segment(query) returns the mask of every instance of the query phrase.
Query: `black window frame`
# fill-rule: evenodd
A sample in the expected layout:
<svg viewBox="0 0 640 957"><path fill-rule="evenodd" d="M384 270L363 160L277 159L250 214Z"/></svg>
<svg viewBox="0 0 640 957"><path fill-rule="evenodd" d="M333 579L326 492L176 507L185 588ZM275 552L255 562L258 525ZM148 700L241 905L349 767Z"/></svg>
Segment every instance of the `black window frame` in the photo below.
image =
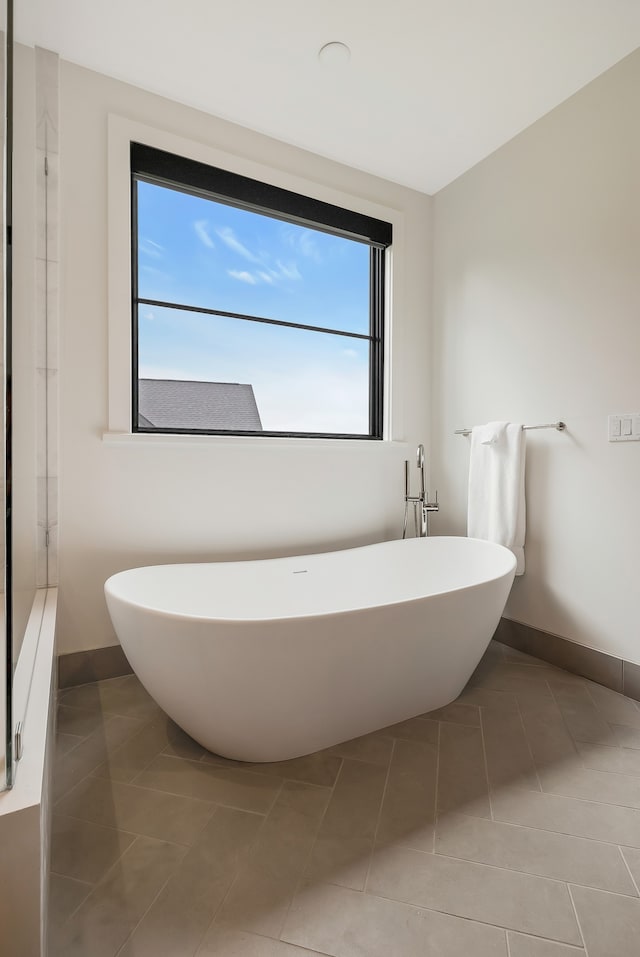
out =
<svg viewBox="0 0 640 957"><path fill-rule="evenodd" d="M284 437L374 440L383 439L386 251L392 243L392 224L368 216L188 158L133 141L130 145L131 197L132 411L132 433ZM139 423L138 382L138 313L140 304L251 321L369 341L369 433L340 433L143 427ZM141 181L212 200L364 243L370 247L369 335L261 317L138 297L138 252L137 183Z"/></svg>

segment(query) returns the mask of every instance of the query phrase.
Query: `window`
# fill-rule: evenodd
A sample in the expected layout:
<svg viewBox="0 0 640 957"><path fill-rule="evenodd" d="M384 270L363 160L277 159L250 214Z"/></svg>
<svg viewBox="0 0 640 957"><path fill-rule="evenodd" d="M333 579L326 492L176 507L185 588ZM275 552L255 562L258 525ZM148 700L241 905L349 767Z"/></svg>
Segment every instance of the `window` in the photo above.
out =
<svg viewBox="0 0 640 957"><path fill-rule="evenodd" d="M391 224L138 143L131 143L132 223L133 432L278 435L380 439L382 435L385 249L391 244Z"/></svg>

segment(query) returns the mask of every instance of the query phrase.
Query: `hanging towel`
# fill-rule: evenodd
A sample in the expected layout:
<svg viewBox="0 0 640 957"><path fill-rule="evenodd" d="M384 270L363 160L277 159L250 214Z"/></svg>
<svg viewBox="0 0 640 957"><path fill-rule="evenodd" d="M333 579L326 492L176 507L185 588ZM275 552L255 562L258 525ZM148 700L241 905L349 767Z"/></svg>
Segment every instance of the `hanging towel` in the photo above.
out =
<svg viewBox="0 0 640 957"><path fill-rule="evenodd" d="M504 422L492 422L472 429L469 478L468 515L468 536L496 542L511 549L517 560L516 575L522 575L525 569L524 546L526 519L524 482L526 441L522 425Z"/></svg>

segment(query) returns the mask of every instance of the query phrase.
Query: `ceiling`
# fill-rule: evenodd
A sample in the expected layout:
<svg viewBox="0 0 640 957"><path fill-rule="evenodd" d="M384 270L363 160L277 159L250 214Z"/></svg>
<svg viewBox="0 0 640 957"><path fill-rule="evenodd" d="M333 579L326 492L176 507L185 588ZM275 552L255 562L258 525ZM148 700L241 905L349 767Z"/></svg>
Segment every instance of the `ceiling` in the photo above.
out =
<svg viewBox="0 0 640 957"><path fill-rule="evenodd" d="M16 39L54 50L66 59L330 158L432 195L640 45L640 0L317 0L104 0L16 0ZM318 49L331 40L348 44L352 56L347 64L325 65L318 59Z"/></svg>

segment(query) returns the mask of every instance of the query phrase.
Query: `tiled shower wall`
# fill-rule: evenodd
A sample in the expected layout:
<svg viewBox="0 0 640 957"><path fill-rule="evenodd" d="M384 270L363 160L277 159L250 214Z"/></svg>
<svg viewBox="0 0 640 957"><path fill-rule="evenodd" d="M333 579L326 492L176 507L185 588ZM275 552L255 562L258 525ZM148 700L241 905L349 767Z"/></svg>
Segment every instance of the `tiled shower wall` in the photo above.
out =
<svg viewBox="0 0 640 957"><path fill-rule="evenodd" d="M37 402L37 587L54 586L58 583L58 363L59 261L59 65L57 54L40 48L35 48L37 181L36 186L36 374Z"/></svg>

